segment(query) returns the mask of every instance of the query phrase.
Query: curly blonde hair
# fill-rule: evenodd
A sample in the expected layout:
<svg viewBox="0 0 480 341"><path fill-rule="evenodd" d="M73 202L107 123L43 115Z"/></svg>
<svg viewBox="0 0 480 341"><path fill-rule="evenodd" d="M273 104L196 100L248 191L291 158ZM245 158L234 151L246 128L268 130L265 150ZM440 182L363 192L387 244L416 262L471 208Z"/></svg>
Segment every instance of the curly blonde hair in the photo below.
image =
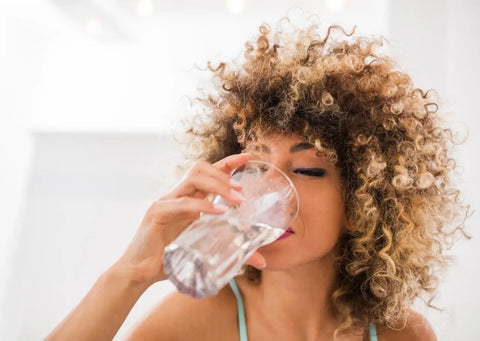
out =
<svg viewBox="0 0 480 341"><path fill-rule="evenodd" d="M405 322L414 299L420 297L432 298L437 285L437 271L444 268L449 258L446 252L457 230L464 233L464 223L469 208L461 203L459 192L452 183L451 174L456 165L451 153L456 142L450 129L443 128L432 91L423 91L414 87L408 75L395 69L394 61L376 52L384 41L377 38L355 37L338 26L331 26L322 38L315 24L305 30L296 29L292 32L272 31L264 24L255 43L247 42L242 65L221 63L215 68L208 65L214 76L216 91L200 99L206 110L196 116L188 131L195 151L191 157L207 159L210 163L241 151L261 134L283 134L300 136L314 145L318 152L328 155L340 172L345 194L345 214L352 228L345 231L338 242L337 281L330 298L344 329L353 325L363 326L370 322L395 328ZM248 265L246 274L251 281L260 281L262 272Z"/></svg>

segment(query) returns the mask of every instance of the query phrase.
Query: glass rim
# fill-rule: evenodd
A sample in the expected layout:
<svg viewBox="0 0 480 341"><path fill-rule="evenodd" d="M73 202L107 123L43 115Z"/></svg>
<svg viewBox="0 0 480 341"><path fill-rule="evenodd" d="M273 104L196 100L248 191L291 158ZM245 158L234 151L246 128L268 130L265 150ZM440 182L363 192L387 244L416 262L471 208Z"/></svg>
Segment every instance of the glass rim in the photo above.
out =
<svg viewBox="0 0 480 341"><path fill-rule="evenodd" d="M286 179L290 186L293 190L296 201L296 209L295 213L291 219L292 221L298 216L300 203L299 198L298 192L295 186L290 178L283 171L273 164L269 162L261 160L249 160L232 171L231 174L232 175L241 168L250 163L253 163L264 164L276 170L277 171Z"/></svg>

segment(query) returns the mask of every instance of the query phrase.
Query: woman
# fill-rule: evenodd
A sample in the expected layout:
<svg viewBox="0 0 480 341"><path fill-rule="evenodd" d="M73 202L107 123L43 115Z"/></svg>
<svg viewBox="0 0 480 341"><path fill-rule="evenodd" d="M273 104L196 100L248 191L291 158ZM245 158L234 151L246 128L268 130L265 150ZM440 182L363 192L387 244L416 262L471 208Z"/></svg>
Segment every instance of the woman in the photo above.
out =
<svg viewBox="0 0 480 341"><path fill-rule="evenodd" d="M244 270L214 297L198 300L176 293L166 298L133 332L130 339L191 340L379 340L435 340L434 332L426 320L410 309L414 299L433 293L437 281L436 272L446 264L445 248L457 230L462 231L467 208L459 202L459 192L450 183L450 175L455 166L449 150L454 143L451 131L440 126L437 107L430 94L414 88L408 75L395 70L392 60L375 53L381 41L356 38L336 26L330 27L323 38L313 25L308 31L272 32L262 24L256 44L246 44L245 61L240 68L222 63L214 70L218 91L204 99L207 114L188 131L193 137L192 145L200 146L193 158L198 159L175 188L150 207L131 244L122 257L104 273L80 304L50 335L48 339L111 339L136 301L151 284L166 279L162 267L162 249L201 213L221 214L224 210L203 199L210 193L220 194L231 202L241 202L241 187L231 180L229 172L253 158L269 161L289 175L297 188L300 199L300 211L287 236L261 248L249 260ZM344 34L344 40L334 40L334 33Z"/></svg>

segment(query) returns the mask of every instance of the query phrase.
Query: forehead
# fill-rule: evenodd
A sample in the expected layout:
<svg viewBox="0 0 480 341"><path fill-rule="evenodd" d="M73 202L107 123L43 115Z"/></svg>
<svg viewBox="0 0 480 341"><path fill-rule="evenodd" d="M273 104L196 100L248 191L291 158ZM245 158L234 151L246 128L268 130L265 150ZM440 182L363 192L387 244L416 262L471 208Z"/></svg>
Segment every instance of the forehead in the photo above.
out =
<svg viewBox="0 0 480 341"><path fill-rule="evenodd" d="M248 142L244 150L247 151L256 153L257 152L269 154L275 154L279 153L292 156L293 157L307 157L318 160L323 160L333 165L336 164L336 154L330 150L322 148L320 143L320 149L318 149L316 141L315 144L308 142L306 138L298 135L269 134L267 135L256 135L254 139Z"/></svg>
<svg viewBox="0 0 480 341"><path fill-rule="evenodd" d="M287 148L293 148L293 151L298 151L310 149L313 149L313 144L309 143L303 138L299 136L293 135L285 135L273 134L271 135L263 136L258 136L255 140L247 142L247 148L261 150L268 152L272 149Z"/></svg>
<svg viewBox="0 0 480 341"><path fill-rule="evenodd" d="M306 141L303 137L296 135L269 134L267 135L261 134L257 134L253 140L247 142L247 146L249 143L250 145L255 144L262 144L269 145L281 143L288 143L293 144L302 142L306 142Z"/></svg>

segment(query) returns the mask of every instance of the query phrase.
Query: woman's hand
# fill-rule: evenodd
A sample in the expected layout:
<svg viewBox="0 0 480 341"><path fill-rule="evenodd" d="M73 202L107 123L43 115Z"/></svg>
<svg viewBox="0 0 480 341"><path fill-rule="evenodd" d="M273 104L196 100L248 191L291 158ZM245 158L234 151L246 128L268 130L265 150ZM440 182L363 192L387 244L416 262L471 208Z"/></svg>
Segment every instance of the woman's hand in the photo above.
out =
<svg viewBox="0 0 480 341"><path fill-rule="evenodd" d="M233 170L247 162L251 156L247 154L238 154L227 157L212 165L205 161L199 161L192 166L172 191L154 202L148 210L139 228L127 250L114 266L121 268L129 273L134 282L150 285L157 281L166 279L163 269L163 257L164 247L174 240L189 224L199 217L200 213L221 214L225 212L226 207L216 205L204 199L209 193L218 194L228 201L234 203L240 203L242 198L238 191L242 189L239 184L232 180L230 174ZM257 252L250 257L247 263L256 267L261 268L265 266L265 259Z"/></svg>
<svg viewBox="0 0 480 341"><path fill-rule="evenodd" d="M240 203L241 195L236 191L241 189L230 177L231 171L249 160L249 154L239 154L230 156L212 165L204 161L197 162L185 175L177 186L169 193L153 203L146 213L144 218L131 243L121 258L99 278L89 292L75 308L50 334L46 340L111 340L117 332L135 303L147 288L155 282L166 278L163 269L163 251L165 246L171 242L194 220L199 217L200 213L222 214L226 208L215 206L204 198L210 193L218 194L233 203ZM261 268L266 260L257 252L250 258L248 263Z"/></svg>

